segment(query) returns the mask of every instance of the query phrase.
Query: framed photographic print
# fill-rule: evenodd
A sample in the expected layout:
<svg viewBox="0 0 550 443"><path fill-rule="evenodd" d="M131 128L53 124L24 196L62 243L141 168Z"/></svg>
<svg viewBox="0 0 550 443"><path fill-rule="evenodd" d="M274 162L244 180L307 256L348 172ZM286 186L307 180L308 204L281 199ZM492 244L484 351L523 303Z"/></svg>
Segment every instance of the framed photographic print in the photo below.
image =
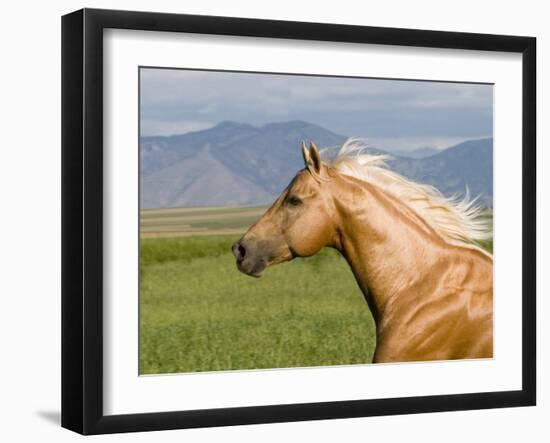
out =
<svg viewBox="0 0 550 443"><path fill-rule="evenodd" d="M535 405L536 398L535 275L536 180L535 127L535 38L233 18L84 9L62 17L62 159L63 163L62 426L84 434L92 434Z"/></svg>

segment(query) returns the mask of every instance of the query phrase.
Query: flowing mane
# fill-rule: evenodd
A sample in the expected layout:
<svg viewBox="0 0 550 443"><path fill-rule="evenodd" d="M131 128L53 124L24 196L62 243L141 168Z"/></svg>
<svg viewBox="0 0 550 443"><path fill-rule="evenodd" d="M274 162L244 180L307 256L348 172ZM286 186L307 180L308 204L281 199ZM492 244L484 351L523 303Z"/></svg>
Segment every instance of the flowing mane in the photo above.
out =
<svg viewBox="0 0 550 443"><path fill-rule="evenodd" d="M491 231L487 218L483 216L484 209L475 203L477 198L471 199L467 188L464 198L448 197L443 196L439 190L432 186L414 182L388 169L386 163L391 157L384 155L372 155L364 152L369 147L363 140L350 138L338 150L337 154L332 159L328 158L329 149L321 151L324 162L342 174L377 185L409 206L446 241L468 245L491 238Z"/></svg>

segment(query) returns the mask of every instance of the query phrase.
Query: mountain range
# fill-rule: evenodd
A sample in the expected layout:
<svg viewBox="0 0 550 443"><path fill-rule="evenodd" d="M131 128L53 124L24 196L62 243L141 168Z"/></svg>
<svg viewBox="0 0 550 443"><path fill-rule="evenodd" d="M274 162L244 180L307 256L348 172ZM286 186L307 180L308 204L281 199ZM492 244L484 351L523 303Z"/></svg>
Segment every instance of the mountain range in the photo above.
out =
<svg viewBox="0 0 550 443"><path fill-rule="evenodd" d="M413 158L417 159L424 158L437 154L441 151L436 148L428 146L417 148L408 151L398 150L392 149L390 152L392 156L396 156L409 158Z"/></svg>
<svg viewBox="0 0 550 443"><path fill-rule="evenodd" d="M303 167L300 146L302 140L312 140L320 147L335 147L344 143L347 138L316 125L301 121L273 123L258 127L243 123L227 121L205 130L170 136L145 136L140 138L140 208L255 205L270 203L286 186L298 170ZM413 180L433 185L446 195L463 194L467 187L472 196L480 195L479 202L488 207L492 206L493 185L492 158L493 138L466 141L441 151L429 147L412 151L396 150L388 153L393 158L387 163L390 168ZM372 152L385 153L372 147Z"/></svg>

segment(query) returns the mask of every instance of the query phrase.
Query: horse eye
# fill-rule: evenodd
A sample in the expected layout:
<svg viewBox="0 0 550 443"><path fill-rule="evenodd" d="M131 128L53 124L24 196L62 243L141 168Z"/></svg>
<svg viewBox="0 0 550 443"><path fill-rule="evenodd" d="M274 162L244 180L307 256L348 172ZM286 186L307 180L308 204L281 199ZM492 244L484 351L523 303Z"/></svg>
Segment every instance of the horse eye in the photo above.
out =
<svg viewBox="0 0 550 443"><path fill-rule="evenodd" d="M295 196L290 196L288 199L288 204L292 205L293 206L297 206L301 204L302 204L302 200L299 198Z"/></svg>

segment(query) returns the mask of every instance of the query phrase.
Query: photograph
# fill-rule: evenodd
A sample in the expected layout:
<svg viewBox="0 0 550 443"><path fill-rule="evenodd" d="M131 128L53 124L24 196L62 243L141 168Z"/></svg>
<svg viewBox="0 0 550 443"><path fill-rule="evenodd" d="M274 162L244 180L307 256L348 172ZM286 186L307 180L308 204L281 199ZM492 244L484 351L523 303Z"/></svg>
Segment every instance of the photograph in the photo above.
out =
<svg viewBox="0 0 550 443"><path fill-rule="evenodd" d="M482 83L318 75L295 73L230 71L174 68L167 66L139 66L139 268L139 375L302 368L493 358L493 155L494 83Z"/></svg>
<svg viewBox="0 0 550 443"><path fill-rule="evenodd" d="M162 430L168 441L182 435L175 430L211 433L217 441L234 428L236 439L257 428L249 440L265 439L265 427L289 430L287 435L319 435L331 440L345 434L377 438L439 440L451 428L456 441L468 440L473 429L487 439L539 433L540 399L537 304L539 294L540 216L541 163L537 151L537 73L543 20L527 20L527 13L502 11L494 21L494 7L460 11L401 14L401 23L339 6L330 14L294 3L286 12L264 16L247 7L164 11L84 8L64 11L61 18L59 62L51 73L61 90L53 94L60 103L59 123L13 133L37 136L37 152L43 152L46 130L60 132L61 158L57 160L61 229L47 228L45 238L60 239L59 260L40 260L37 270L54 261L62 270L51 275L61 290L61 304L46 303L60 312L61 338L52 352L61 390L60 426L84 436ZM47 163L23 150L27 163L48 171ZM28 372L25 377L52 391L51 375L38 380ZM43 356L33 351L23 363L30 371ZM29 279L28 265L26 280L38 284L32 294L41 294L43 278ZM21 315L14 315L13 331L20 331ZM36 328L28 329L29 344L36 342ZM40 181L26 180L33 196ZM36 78L36 68L16 71ZM328 419L340 430L328 434ZM289 440L275 431L273 441ZM469 426L455 426L468 416Z"/></svg>

